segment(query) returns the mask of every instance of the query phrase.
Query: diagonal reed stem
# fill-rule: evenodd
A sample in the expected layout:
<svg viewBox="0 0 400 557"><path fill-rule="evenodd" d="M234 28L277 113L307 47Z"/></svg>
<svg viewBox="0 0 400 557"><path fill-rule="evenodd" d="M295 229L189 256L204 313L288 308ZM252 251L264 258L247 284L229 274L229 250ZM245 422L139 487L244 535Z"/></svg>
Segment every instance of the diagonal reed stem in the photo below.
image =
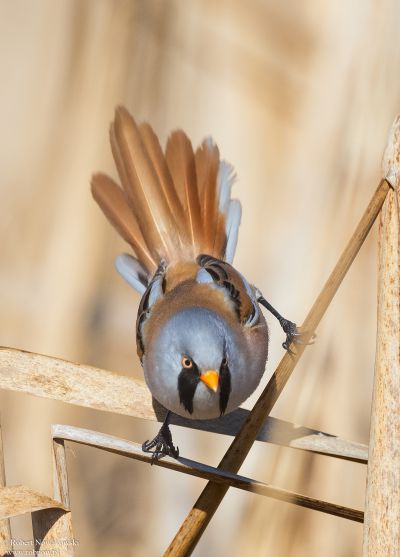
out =
<svg viewBox="0 0 400 557"><path fill-rule="evenodd" d="M221 469L235 472L239 470L249 451L265 418L271 411L273 407L305 349L303 345L296 345L294 358L285 354L245 422L225 454L219 465ZM309 331L311 335L318 325L363 243L376 218L379 213L391 185L386 180L382 179L350 240L304 321L302 327L303 331ZM163 557L185 557L191 554L228 490L228 486L209 482L206 486L169 546Z"/></svg>

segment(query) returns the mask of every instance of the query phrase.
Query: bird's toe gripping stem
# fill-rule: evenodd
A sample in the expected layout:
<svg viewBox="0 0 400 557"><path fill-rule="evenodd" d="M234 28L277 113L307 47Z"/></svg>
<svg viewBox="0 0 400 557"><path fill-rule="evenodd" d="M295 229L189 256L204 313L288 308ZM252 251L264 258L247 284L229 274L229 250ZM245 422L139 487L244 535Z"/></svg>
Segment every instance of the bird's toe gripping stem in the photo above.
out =
<svg viewBox="0 0 400 557"><path fill-rule="evenodd" d="M315 333L311 333L310 331L299 331L296 324L286 319L266 300L258 289L256 289L257 301L275 316L278 320L283 330L286 334L286 339L282 345L285 350L293 357L294 353L290 348L290 344L301 344L306 345L313 344L316 337Z"/></svg>
<svg viewBox="0 0 400 557"><path fill-rule="evenodd" d="M290 345L291 343L295 344L310 345L314 343L316 336L314 332L310 337L310 331L299 331L296 324L282 317L279 320L281 326L283 330L286 334L286 340L282 344L283 348L288 351L290 355L294 355L294 352L291 350Z"/></svg>
<svg viewBox="0 0 400 557"><path fill-rule="evenodd" d="M157 435L151 441L147 440L142 445L142 450L145 452L150 452L154 448L152 455L152 459L151 463L160 459L164 456L170 456L176 458L179 456L179 448L174 446L171 432L169 428L168 420L169 416L168 416Z"/></svg>

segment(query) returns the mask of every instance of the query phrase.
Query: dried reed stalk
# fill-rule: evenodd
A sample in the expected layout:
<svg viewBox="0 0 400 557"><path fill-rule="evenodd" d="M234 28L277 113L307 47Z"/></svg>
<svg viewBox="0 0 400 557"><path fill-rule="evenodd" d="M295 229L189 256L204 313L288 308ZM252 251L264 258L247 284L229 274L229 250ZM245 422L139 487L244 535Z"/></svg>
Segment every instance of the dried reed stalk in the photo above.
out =
<svg viewBox="0 0 400 557"><path fill-rule="evenodd" d="M8 518L6 519L0 520L0 555L2 556L7 555L8 557L12 557L11 548L11 537L10 522ZM5 487L6 483L5 476L4 455L3 448L2 431L0 426L0 488Z"/></svg>
<svg viewBox="0 0 400 557"><path fill-rule="evenodd" d="M249 451L265 418L269 414L278 398L304 350L305 346L297 345L294 358L286 353L274 373L239 433L233 441L220 463L219 468L234 472L238 471ZM364 241L378 214L389 190L390 185L386 180L382 179L348 244L341 256L303 323L302 330L314 332ZM195 547L222 500L228 490L227 486L209 482L203 491L166 551L165 556L181 557L190 555Z"/></svg>
<svg viewBox="0 0 400 557"><path fill-rule="evenodd" d="M70 520L69 516L70 514L64 507L62 503L22 485L8 487L4 487L0 489L0 519L3 520L31 512L35 551L54 549L54 553L60 557L73 557L73 551L72 536L67 526Z"/></svg>
<svg viewBox="0 0 400 557"><path fill-rule="evenodd" d="M70 501L68 483L66 456L64 441L61 439L53 439L53 467L54 475L53 479L54 487L54 498L62 502L65 508L70 509Z"/></svg>
<svg viewBox="0 0 400 557"><path fill-rule="evenodd" d="M68 512L55 509L47 509L32 514L32 523L35 541L35 550L39 552L50 549L54 551L54 554L64 557L74 557L75 541L73 535L72 527L68 486L66 460L64 442L60 440L53 440L53 449L54 495L55 499L59 501Z"/></svg>
<svg viewBox="0 0 400 557"><path fill-rule="evenodd" d="M382 208L379 232L378 316L377 339L373 396L371 413L370 456L368 467L366 499L366 519L364 531L363 557L398 557L400 553L400 237L399 214L400 192L400 116L398 116L393 125L384 159L384 170L393 186Z"/></svg>
<svg viewBox="0 0 400 557"><path fill-rule="evenodd" d="M76 540L72 537L71 522L71 512L60 509L51 508L32 513L32 524L34 539L35 555L46 555L46 551L58 557L73 557Z"/></svg>
<svg viewBox="0 0 400 557"><path fill-rule="evenodd" d="M203 464L195 461L180 457L176 459L168 457L153 462L151 454L142 452L141 445L123 439L93 431L71 426L57 424L52 426L52 434L55 441L70 441L101 449L113 453L170 469L186 474L206 479L228 487L233 487L311 509L359 522L363 522L363 515L362 511L357 510L327 502L279 488L268 484Z"/></svg>
<svg viewBox="0 0 400 557"><path fill-rule="evenodd" d="M62 503L22 485L16 485L18 486L5 487L0 489L0 519L4 519L22 515L20 514L30 513L41 510L54 509L58 509L65 510Z"/></svg>
<svg viewBox="0 0 400 557"><path fill-rule="evenodd" d="M54 498L62 504L64 510L56 509L46 509L32 514L32 524L35 542L35 549L40 555L40 551L51 550L57 555L64 557L74 557L75 541L73 537L68 486L66 460L64 442L60 440L53 440L53 466Z"/></svg>
<svg viewBox="0 0 400 557"><path fill-rule="evenodd" d="M144 382L96 368L24 351L2 347L0 351L0 388L47 398L99 410L150 420L164 421L165 410L153 400ZM367 446L344 440L332 435L274 418L268 417L258 432L257 440L309 451L363 463L367 462ZM174 415L171 424L228 435L236 435L247 418L249 411L241 408L216 420L190 420Z"/></svg>

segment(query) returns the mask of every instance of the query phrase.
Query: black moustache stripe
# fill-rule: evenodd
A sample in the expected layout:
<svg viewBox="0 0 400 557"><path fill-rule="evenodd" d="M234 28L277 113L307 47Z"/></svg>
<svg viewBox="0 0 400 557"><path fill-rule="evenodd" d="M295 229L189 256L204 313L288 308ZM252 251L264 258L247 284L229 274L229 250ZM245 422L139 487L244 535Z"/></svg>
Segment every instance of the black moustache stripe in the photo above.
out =
<svg viewBox="0 0 400 557"><path fill-rule="evenodd" d="M220 395L220 399L219 403L221 415L225 413L229 399L230 394L231 390L231 376L228 364L224 364L226 365L221 365L219 375Z"/></svg>
<svg viewBox="0 0 400 557"><path fill-rule="evenodd" d="M193 361L193 366L191 369L183 368L182 369L178 377L178 391L181 405L182 403L184 407L191 415L193 412L193 401L196 389L199 382L199 372L197 366Z"/></svg>

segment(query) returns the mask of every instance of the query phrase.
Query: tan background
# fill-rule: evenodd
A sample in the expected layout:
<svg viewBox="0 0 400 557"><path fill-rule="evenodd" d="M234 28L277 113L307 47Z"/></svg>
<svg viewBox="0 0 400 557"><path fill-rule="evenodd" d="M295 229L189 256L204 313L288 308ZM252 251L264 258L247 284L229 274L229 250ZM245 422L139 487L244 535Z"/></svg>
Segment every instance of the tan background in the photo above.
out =
<svg viewBox="0 0 400 557"><path fill-rule="evenodd" d="M349 236L378 182L381 156L389 126L400 106L400 6L396 0L343 2L249 1L4 0L0 1L1 149L0 179L1 343L141 376L134 345L134 321L139 297L123 284L113 269L113 257L125 248L91 200L88 183L93 170L115 174L108 144L108 127L116 105L123 102L139 120L149 120L164 142L171 128L183 127L197 145L205 135L213 134L223 156L234 164L239 178L234 191L243 203L243 218L235 265L289 318L301 322ZM376 298L376 233L374 229L319 329L318 343L307 352L273 412L275 416L367 443L374 355ZM83 448L68 451L75 533L81 544L79 555L151 557L162 554L205 482ZM352 556L361 553L362 526L231 489L196 550L195 556ZM0 393L5 444L7 480L51 493L50 423L71 423L139 441L154 435L158 426L18 395ZM362 509L366 467L270 446L255 446L242 469L243 473L285 487ZM176 429L173 434L184 455L216 465L230 440ZM282 333L271 318L271 353L263 386L282 355ZM29 537L29 520L20 518L13 523L13 537Z"/></svg>

